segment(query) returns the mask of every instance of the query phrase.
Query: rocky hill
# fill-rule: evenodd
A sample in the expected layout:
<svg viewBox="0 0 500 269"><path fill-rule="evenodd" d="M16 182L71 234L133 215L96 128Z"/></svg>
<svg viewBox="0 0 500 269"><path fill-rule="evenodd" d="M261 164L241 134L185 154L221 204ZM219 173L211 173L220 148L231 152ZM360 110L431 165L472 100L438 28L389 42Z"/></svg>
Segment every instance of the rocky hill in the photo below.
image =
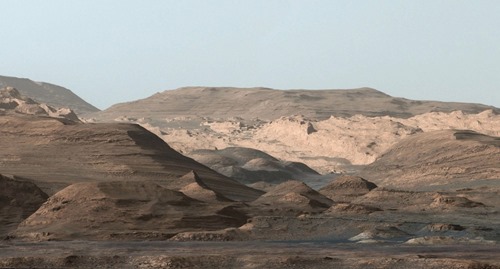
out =
<svg viewBox="0 0 500 269"><path fill-rule="evenodd" d="M99 113L91 115L100 120L111 120L123 116L142 118L162 119L180 117L208 117L214 119L228 119L232 117L239 117L247 120L257 118L265 120L273 120L298 114L314 120L325 120L331 116L342 117L349 117L358 114L368 116L389 116L401 118L405 118L429 112L449 112L460 110L466 113L477 113L490 109L500 112L498 108L477 104L428 101L417 101L394 97L370 88L365 88L346 90L278 90L266 88L192 87L188 87L165 91L144 99L115 105Z"/></svg>
<svg viewBox="0 0 500 269"><path fill-rule="evenodd" d="M4 76L0 76L0 88L5 87L12 87L17 89L21 94L41 103L45 103L54 107L57 108L67 107L73 110L78 114L83 114L100 111L97 108L88 103L68 89L57 85L43 82L36 82L29 79Z"/></svg>
<svg viewBox="0 0 500 269"><path fill-rule="evenodd" d="M400 188L409 187L422 188L426 186L446 184L455 185L459 182L477 180L500 179L500 137L490 136L467 130L445 130L422 133L403 139L378 158L375 162L367 166L362 173L378 184Z"/></svg>
<svg viewBox="0 0 500 269"><path fill-rule="evenodd" d="M166 186L177 190L192 182L177 181L180 177L193 171L197 172L204 184L233 200L252 200L258 197L261 192L242 185L177 152L171 148L160 138L138 125L117 123L87 124L80 122L75 114L61 114L60 111L21 95L13 88L8 87L0 91L0 149L0 172L30 178L45 191L51 194L70 184L83 181L107 181L115 179L123 179L157 181Z"/></svg>
<svg viewBox="0 0 500 269"><path fill-rule="evenodd" d="M30 98L20 94L18 90L9 86L4 88L0 88L0 113L11 112L41 116L46 116L51 117L62 118L67 119L73 121L80 121L78 117L71 109L63 107L64 108L55 108L51 106L44 103L39 103Z"/></svg>
<svg viewBox="0 0 500 269"><path fill-rule="evenodd" d="M500 135L500 109L478 104L437 102L433 101L415 101L393 97L376 90L368 88L348 90L289 90L285 91L262 88L243 89L239 88L222 88L190 87L158 93L148 98L128 103L118 104L104 111L92 114L87 120L91 122L124 122L140 124L166 141L175 149L189 156L197 158L200 150L224 149L230 147L251 148L262 151L280 160L303 163L321 173L352 172L358 169L357 166L371 163L392 146L404 138L418 133L436 130L455 129L468 129L495 136ZM206 165L216 167L207 159ZM267 170L263 167L252 170Z"/></svg>
<svg viewBox="0 0 500 269"><path fill-rule="evenodd" d="M65 240L78 238L105 240L144 239L165 240L180 232L186 231L215 230L242 225L247 221L243 213L237 214L229 214L233 211L227 209L225 204L208 204L191 198L180 192L167 189L157 184L150 182L110 181L112 182L83 182L74 184L64 189L51 197L32 215L20 224L14 235L18 238L33 240Z"/></svg>

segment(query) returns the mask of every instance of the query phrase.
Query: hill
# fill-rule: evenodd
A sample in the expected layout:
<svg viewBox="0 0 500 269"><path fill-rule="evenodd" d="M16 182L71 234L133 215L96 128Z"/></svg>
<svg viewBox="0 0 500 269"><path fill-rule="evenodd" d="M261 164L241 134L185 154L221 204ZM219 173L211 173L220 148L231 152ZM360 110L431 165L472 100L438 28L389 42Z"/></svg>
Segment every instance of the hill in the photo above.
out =
<svg viewBox="0 0 500 269"><path fill-rule="evenodd" d="M422 188L431 185L450 184L455 186L458 182L477 180L500 179L500 137L490 136L467 130L443 130L417 134L406 138L397 143L375 161L364 169L361 174L378 184L385 186L408 187L418 187Z"/></svg>
<svg viewBox="0 0 500 269"><path fill-rule="evenodd" d="M100 110L88 103L68 89L57 85L43 82L36 82L26 78L20 78L4 76L0 76L0 88L5 87L12 87L17 89L21 94L34 99L39 102L48 104L57 108L67 107L73 110L78 114L90 113L99 111Z"/></svg>
<svg viewBox="0 0 500 269"><path fill-rule="evenodd" d="M359 114L367 116L389 116L405 118L429 112L448 112L459 110L469 113L477 113L491 108L500 113L498 108L477 104L430 101L416 101L394 97L370 88L365 88L346 90L278 90L266 88L199 87L186 87L181 89L163 91L147 98L131 102L118 104L92 116L100 120L111 120L124 115L137 118L150 118L157 119L181 117L197 117L222 118L239 117L245 119L254 119L273 120L285 116L291 116L299 113L307 118L321 120L327 119L331 116L338 116L347 117Z"/></svg>
<svg viewBox="0 0 500 269"><path fill-rule="evenodd" d="M31 179L46 192L51 194L70 184L83 181L105 181L121 179L156 181L175 189L179 189L193 182L182 182L177 179L194 170L202 182L213 190L233 200L252 200L258 197L261 192L245 186L175 151L160 138L138 125L118 123L85 124L64 114L60 117L51 117L52 114L59 116L56 112L51 114L52 108L21 95L15 89L7 87L0 92L0 172Z"/></svg>

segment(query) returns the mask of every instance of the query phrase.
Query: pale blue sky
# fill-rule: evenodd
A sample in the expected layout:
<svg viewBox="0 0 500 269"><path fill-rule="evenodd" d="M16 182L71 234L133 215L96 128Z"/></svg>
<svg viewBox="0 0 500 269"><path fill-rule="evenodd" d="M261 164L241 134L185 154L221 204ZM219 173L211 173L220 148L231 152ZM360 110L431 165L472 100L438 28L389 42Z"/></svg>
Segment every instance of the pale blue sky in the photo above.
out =
<svg viewBox="0 0 500 269"><path fill-rule="evenodd" d="M262 86L282 89L299 88L311 89L372 87L392 95L414 99L427 99L483 103L500 107L500 0L421 0L365 1L305 0L299 1L261 0L178 0L174 1L80 0L1 0L0 5L0 75L23 77L54 83L67 87L94 105L104 109L114 103L144 98L156 92L184 86L232 86L243 87Z"/></svg>

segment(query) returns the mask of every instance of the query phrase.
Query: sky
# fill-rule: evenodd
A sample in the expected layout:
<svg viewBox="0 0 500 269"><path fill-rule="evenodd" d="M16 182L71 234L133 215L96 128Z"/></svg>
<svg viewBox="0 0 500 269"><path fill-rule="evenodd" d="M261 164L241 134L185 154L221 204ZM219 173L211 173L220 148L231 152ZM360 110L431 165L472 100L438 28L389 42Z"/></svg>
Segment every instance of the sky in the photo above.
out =
<svg viewBox="0 0 500 269"><path fill-rule="evenodd" d="M0 5L0 75L20 77L57 84L68 88L92 104L103 109L115 103L145 98L157 92L185 86L204 86L267 87L281 89L342 89L370 87L394 96L412 99L469 102L500 106L500 0L345 0L100 0L1 0Z"/></svg>

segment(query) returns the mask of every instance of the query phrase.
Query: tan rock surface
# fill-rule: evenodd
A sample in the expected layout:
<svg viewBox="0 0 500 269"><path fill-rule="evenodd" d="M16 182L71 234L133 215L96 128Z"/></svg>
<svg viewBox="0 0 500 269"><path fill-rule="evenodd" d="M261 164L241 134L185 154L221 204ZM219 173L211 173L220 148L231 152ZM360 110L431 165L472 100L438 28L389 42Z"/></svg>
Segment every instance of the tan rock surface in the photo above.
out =
<svg viewBox="0 0 500 269"><path fill-rule="evenodd" d="M35 115L41 116L45 116L68 119L74 121L79 121L78 117L71 109L63 107L64 108L55 108L44 103L39 103L32 99L20 94L18 90L12 87L6 87L0 89L0 112L13 111L17 113Z"/></svg>
<svg viewBox="0 0 500 269"><path fill-rule="evenodd" d="M453 130L428 132L408 137L395 145L375 162L366 167L361 174L367 176L378 185L391 186L399 188L410 187L425 187L430 185L451 184L465 181L493 179L491 180L500 180L500 138L469 131Z"/></svg>
<svg viewBox="0 0 500 269"><path fill-rule="evenodd" d="M194 87L162 92L145 99L116 105L107 110L90 116L97 121L137 122L161 137L175 149L188 155L195 150L234 147L242 147L258 149L281 160L301 162L322 173L355 171L356 167L351 165L365 165L371 163L392 146L403 138L424 131L452 129L468 129L495 136L500 135L500 116L497 108L474 104L415 101L392 97L372 89L306 91L302 90L284 91L261 88L246 89L230 88L214 88Z"/></svg>
<svg viewBox="0 0 500 269"><path fill-rule="evenodd" d="M262 121L250 122L240 125L241 121L224 120L216 121L199 118L185 119L187 118L158 121L151 119L119 119L119 121L136 122L153 132L169 143L173 148L190 156L193 151L203 149L212 150L216 148L220 150L229 147L242 147L258 149L281 160L301 162L322 173L352 171L356 169L352 165L365 165L371 163L403 138L419 133L438 130L465 129L474 130L489 135L498 136L500 132L500 116L489 110L478 114L465 114L461 112L443 113L429 113L406 119L395 118L386 116L382 117L368 117L359 115L346 118L334 117L320 121L308 119L302 116L285 117L269 122ZM220 127L226 123L231 127L226 129ZM215 122L221 123L216 128L212 129ZM311 132L310 125L315 131Z"/></svg>
<svg viewBox="0 0 500 269"><path fill-rule="evenodd" d="M319 120L324 120L332 116L338 116L347 117L359 114L367 116L390 116L407 118L416 115L433 111L448 112L459 110L469 113L478 113L488 109L498 109L489 106L474 104L427 101L415 101L402 98L395 98L374 89L368 88L345 90L278 90L266 88L199 87L198 87L187 87L179 89L164 91L143 99L127 103L117 104L102 112L92 115L102 120L112 120L118 117L123 116L138 118L152 118L157 119L181 117L206 117L226 119L237 117L248 120L257 118L269 121L277 119L283 116L290 116L296 114L301 114L308 118Z"/></svg>
<svg viewBox="0 0 500 269"><path fill-rule="evenodd" d="M313 213L322 212L332 205L332 201L328 198L319 193L300 181L287 181L272 188L266 193L250 204L262 210L270 210L275 215L285 215L290 214L295 215L305 213Z"/></svg>
<svg viewBox="0 0 500 269"><path fill-rule="evenodd" d="M41 103L46 103L53 107L60 108L68 107L79 114L95 112L100 110L88 103L78 96L66 88L52 84L43 82L36 82L29 79L4 76L0 76L0 88L5 87L12 87L17 89L21 94L31 98Z"/></svg>

